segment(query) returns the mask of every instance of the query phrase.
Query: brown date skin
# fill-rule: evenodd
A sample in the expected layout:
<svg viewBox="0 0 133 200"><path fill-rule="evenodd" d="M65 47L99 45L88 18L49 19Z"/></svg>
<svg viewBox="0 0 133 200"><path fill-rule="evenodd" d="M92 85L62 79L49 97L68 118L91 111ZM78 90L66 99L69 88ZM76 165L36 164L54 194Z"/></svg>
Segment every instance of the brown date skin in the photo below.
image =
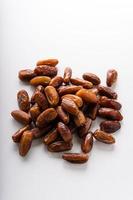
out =
<svg viewBox="0 0 133 200"><path fill-rule="evenodd" d="M111 87L117 80L118 74L116 70L114 69L110 69L112 70L108 70L107 75L106 83L108 87Z"/></svg>
<svg viewBox="0 0 133 200"><path fill-rule="evenodd" d="M23 111L28 112L30 108L30 105L29 96L26 90L21 90L17 93L17 97L19 108Z"/></svg>
<svg viewBox="0 0 133 200"><path fill-rule="evenodd" d="M98 114L99 116L107 119L120 121L123 120L123 116L121 114L118 110L116 110L109 108L101 108L98 110Z"/></svg>
<svg viewBox="0 0 133 200"><path fill-rule="evenodd" d="M75 94L78 96L82 98L84 102L89 103L94 103L94 104L98 102L98 99L95 93L94 94L91 90L85 89L81 89Z"/></svg>
<svg viewBox="0 0 133 200"><path fill-rule="evenodd" d="M82 107L83 106L83 102L82 98L79 97L73 94L67 94L63 96L62 95L61 99L65 98L65 97L74 101L78 107Z"/></svg>
<svg viewBox="0 0 133 200"><path fill-rule="evenodd" d="M31 146L33 138L33 135L31 131L29 130L28 130L24 132L21 138L19 146L19 153L21 156L25 156L28 152Z"/></svg>
<svg viewBox="0 0 133 200"><path fill-rule="evenodd" d="M39 127L34 128L31 130L33 135L34 139L37 139L42 137L46 134L51 130L52 130L53 127L51 126L53 125L49 125L43 128L37 128Z"/></svg>
<svg viewBox="0 0 133 200"><path fill-rule="evenodd" d="M47 109L40 114L37 119L36 122L37 127L41 127L40 128L44 127L49 123L54 120L57 116L57 113L55 109L53 108L49 108Z"/></svg>
<svg viewBox="0 0 133 200"><path fill-rule="evenodd" d="M101 98L100 96L99 103L101 107L112 108L116 110L120 110L122 106L121 105L120 103L112 99L110 99L104 96L102 96Z"/></svg>
<svg viewBox="0 0 133 200"><path fill-rule="evenodd" d="M98 89L100 95L105 96L112 99L117 99L117 95L116 92L115 92L110 88L103 86L99 86Z"/></svg>
<svg viewBox="0 0 133 200"><path fill-rule="evenodd" d="M101 83L100 78L96 75L92 73L84 73L83 75L83 79L91 82L95 85L99 85Z"/></svg>
<svg viewBox="0 0 133 200"><path fill-rule="evenodd" d="M57 139L58 135L57 129L55 129L51 130L48 134L47 133L43 139L44 144L48 145L52 143Z"/></svg>
<svg viewBox="0 0 133 200"><path fill-rule="evenodd" d="M83 113L84 111L85 116L86 116L92 119L93 120L95 120L97 116L97 113L99 108L99 104L98 103L96 104L85 104L82 109Z"/></svg>
<svg viewBox="0 0 133 200"><path fill-rule="evenodd" d="M36 91L35 96L34 94L34 99L35 101L42 110L44 110L48 108L48 103L47 99L43 93L39 91Z"/></svg>
<svg viewBox="0 0 133 200"><path fill-rule="evenodd" d="M12 117L17 121L25 125L30 124L31 120L31 118L29 114L23 111L19 110L15 110L11 112Z"/></svg>
<svg viewBox="0 0 133 200"><path fill-rule="evenodd" d="M67 86L61 86L58 88L58 92L60 96L67 94L74 94L81 89L82 89L82 86L72 86L74 85L70 86L69 85Z"/></svg>
<svg viewBox="0 0 133 200"><path fill-rule="evenodd" d="M108 120L101 122L100 125L101 130L106 132L109 133L113 133L117 131L121 128L121 125L119 121L111 121Z"/></svg>
<svg viewBox="0 0 133 200"><path fill-rule="evenodd" d="M59 103L59 96L56 90L53 86L47 86L45 89L45 93L48 101L50 105L54 107L58 105L57 104Z"/></svg>
<svg viewBox="0 0 133 200"><path fill-rule="evenodd" d="M38 76L34 77L34 78L30 80L30 84L34 86L36 86L41 85L46 86L50 83L51 79L50 77L46 76Z"/></svg>
<svg viewBox="0 0 133 200"><path fill-rule="evenodd" d="M90 82L79 78L72 78L71 77L70 82L75 85L80 85L87 89L91 89L93 86L94 85Z"/></svg>
<svg viewBox="0 0 133 200"><path fill-rule="evenodd" d="M79 110L77 106L74 102L73 100L67 98L63 98L61 104L62 108L67 112L71 114L76 116L79 112Z"/></svg>
<svg viewBox="0 0 133 200"><path fill-rule="evenodd" d="M72 75L72 69L70 67L66 67L64 71L64 83L69 83Z"/></svg>
<svg viewBox="0 0 133 200"><path fill-rule="evenodd" d="M30 130L30 126L28 125L25 126L21 128L15 133L13 134L12 139L15 143L19 143L23 133L27 130Z"/></svg>
<svg viewBox="0 0 133 200"><path fill-rule="evenodd" d="M92 120L91 119L87 117L86 120L85 124L83 125L85 126L80 127L78 130L78 134L80 138L82 138L87 135L90 128L92 124Z"/></svg>
<svg viewBox="0 0 133 200"><path fill-rule="evenodd" d="M20 70L18 76L20 80L24 81L28 81L35 77L36 75L36 74L33 70L29 69L24 69L26 70Z"/></svg>
<svg viewBox="0 0 133 200"><path fill-rule="evenodd" d="M54 67L60 62L56 59L43 59L45 60L41 60L37 61L36 65L38 66L43 65L47 65L53 67Z"/></svg>
<svg viewBox="0 0 133 200"><path fill-rule="evenodd" d="M101 130L96 130L93 135L95 139L99 141L107 144L111 144L115 143L115 139L112 135L105 132Z"/></svg>
<svg viewBox="0 0 133 200"><path fill-rule="evenodd" d="M81 148L84 153L88 153L92 150L93 144L93 137L92 132L88 132L88 133L83 140L81 146Z"/></svg>
<svg viewBox="0 0 133 200"><path fill-rule="evenodd" d="M58 152L67 151L72 149L72 143L67 143L63 141L58 141L53 143L49 145L48 146L48 151L53 152Z"/></svg>
<svg viewBox="0 0 133 200"><path fill-rule="evenodd" d="M35 104L31 107L29 112L31 117L34 122L35 122L37 118L41 113L40 109L37 103Z"/></svg>
<svg viewBox="0 0 133 200"><path fill-rule="evenodd" d="M69 162L77 164L82 164L88 161L89 157L88 154L80 153L64 153L62 157L63 159Z"/></svg>
<svg viewBox="0 0 133 200"><path fill-rule="evenodd" d="M63 82L63 78L60 76L54 76L56 77L52 78L49 84L49 85L54 87L57 88L62 85Z"/></svg>
<svg viewBox="0 0 133 200"><path fill-rule="evenodd" d="M63 123L68 124L69 122L69 114L63 110L64 109L60 106L58 106L56 110L58 115L58 116Z"/></svg>
<svg viewBox="0 0 133 200"><path fill-rule="evenodd" d="M86 119L82 111L78 111L80 112L75 116L74 117L74 121L77 127L85 126L83 125L86 123Z"/></svg>
<svg viewBox="0 0 133 200"><path fill-rule="evenodd" d="M53 77L57 75L57 68L56 67L52 67L47 65L43 65L41 66L37 66L34 71L37 75L44 76L48 76Z"/></svg>
<svg viewBox="0 0 133 200"><path fill-rule="evenodd" d="M44 94L44 87L42 85L38 85L35 90L31 98L31 104L34 104L35 102L35 96L36 92L40 91L40 92Z"/></svg>
<svg viewBox="0 0 133 200"><path fill-rule="evenodd" d="M65 123L59 122L57 126L57 130L63 139L66 143L70 142L72 139L72 134L69 128L67 128L69 127L64 124Z"/></svg>

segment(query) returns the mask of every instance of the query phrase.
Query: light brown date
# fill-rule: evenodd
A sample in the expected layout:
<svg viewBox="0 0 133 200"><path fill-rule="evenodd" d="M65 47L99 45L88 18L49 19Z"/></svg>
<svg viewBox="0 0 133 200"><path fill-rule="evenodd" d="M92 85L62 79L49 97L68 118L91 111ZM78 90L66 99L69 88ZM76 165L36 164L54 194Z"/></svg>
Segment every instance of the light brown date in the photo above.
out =
<svg viewBox="0 0 133 200"><path fill-rule="evenodd" d="M41 127L45 127L46 125L52 121L57 117L57 113L55 109L53 108L49 108L47 109L40 114L37 119L36 124L37 126L41 128Z"/></svg>
<svg viewBox="0 0 133 200"><path fill-rule="evenodd" d="M99 85L101 83L100 78L96 75L92 73L84 73L83 76L84 80L90 81L91 82L95 85Z"/></svg>
<svg viewBox="0 0 133 200"><path fill-rule="evenodd" d="M26 90L21 90L17 93L17 97L19 108L23 111L28 112L30 108L30 105L29 96Z"/></svg>
<svg viewBox="0 0 133 200"><path fill-rule="evenodd" d="M48 145L52 143L57 139L58 135L57 129L55 129L51 130L48 134L47 133L43 139L44 144Z"/></svg>
<svg viewBox="0 0 133 200"><path fill-rule="evenodd" d="M35 101L42 110L44 110L48 108L48 102L46 96L45 98L45 94L41 93L43 92L37 91L36 92L34 96L34 99Z"/></svg>
<svg viewBox="0 0 133 200"><path fill-rule="evenodd" d="M76 116L79 112L79 110L77 106L74 101L68 98L63 98L61 104L62 108L67 112L71 114Z"/></svg>
<svg viewBox="0 0 133 200"><path fill-rule="evenodd" d="M54 87L57 88L61 85L62 85L63 81L63 78L60 76L54 76L56 77L52 78L49 84L49 85Z"/></svg>
<svg viewBox="0 0 133 200"><path fill-rule="evenodd" d="M24 132L21 138L19 146L19 153L21 156L25 156L28 152L31 146L33 138L33 135L31 131L29 130L28 130Z"/></svg>
<svg viewBox="0 0 133 200"><path fill-rule="evenodd" d="M78 111L80 112L75 116L74 117L74 121L77 127L81 127L82 126L86 123L86 119L82 111Z"/></svg>
<svg viewBox="0 0 133 200"><path fill-rule="evenodd" d="M51 80L51 78L47 76L38 76L34 77L34 78L30 80L30 84L34 86L36 86L40 85L45 86L49 85L49 84Z"/></svg>
<svg viewBox="0 0 133 200"><path fill-rule="evenodd" d="M15 110L11 112L12 117L17 121L21 123L26 125L29 124L30 124L31 120L31 119L30 115L23 111L19 110Z"/></svg>
<svg viewBox="0 0 133 200"><path fill-rule="evenodd" d="M99 103L101 107L112 108L116 110L120 110L122 106L121 105L120 103L112 99L110 99L104 96L102 96L101 98L100 96Z"/></svg>
<svg viewBox="0 0 133 200"><path fill-rule="evenodd" d="M24 69L26 70L20 70L18 76L20 80L24 81L28 81L35 77L36 75L36 74L33 70L29 69Z"/></svg>
<svg viewBox="0 0 133 200"><path fill-rule="evenodd" d="M31 117L34 122L35 122L37 118L41 113L40 109L37 103L35 104L31 107L29 112Z"/></svg>
<svg viewBox="0 0 133 200"><path fill-rule="evenodd" d="M73 100L75 103L79 108L83 106L83 102L82 98L79 97L75 95L71 94L67 94L63 96L62 95L61 99L66 98Z"/></svg>
<svg viewBox="0 0 133 200"><path fill-rule="evenodd" d="M95 139L99 141L107 144L111 144L115 143L115 139L111 134L107 134L106 132L100 130L96 130L93 135Z"/></svg>
<svg viewBox="0 0 133 200"><path fill-rule="evenodd" d="M59 61L56 59L43 59L45 60L41 60L37 61L36 65L38 66L43 65L47 65L53 67L55 67L58 63Z"/></svg>
<svg viewBox="0 0 133 200"><path fill-rule="evenodd" d="M69 162L77 164L75 163L80 164L87 162L89 158L88 154L80 153L64 153L62 157L63 159Z"/></svg>
<svg viewBox="0 0 133 200"><path fill-rule="evenodd" d="M75 94L78 96L82 98L84 102L85 101L87 103L94 103L94 104L98 102L98 99L95 93L94 94L91 90L85 89L81 89Z"/></svg>
<svg viewBox="0 0 133 200"><path fill-rule="evenodd" d="M93 86L92 82L87 81L79 78L72 78L71 77L70 82L75 85L80 85L87 89L91 89Z"/></svg>
<svg viewBox="0 0 133 200"><path fill-rule="evenodd" d="M45 93L48 101L50 105L54 107L58 105L57 104L59 103L59 96L56 90L53 86L47 86L45 89Z"/></svg>
<svg viewBox="0 0 133 200"><path fill-rule="evenodd" d="M83 125L85 126L79 127L78 132L79 137L82 138L87 135L89 131L92 124L92 120L91 119L87 117L86 120L85 124Z"/></svg>
<svg viewBox="0 0 133 200"><path fill-rule="evenodd" d="M110 88L103 86L99 86L98 89L100 95L105 96L112 99L117 99L117 93L115 92Z"/></svg>

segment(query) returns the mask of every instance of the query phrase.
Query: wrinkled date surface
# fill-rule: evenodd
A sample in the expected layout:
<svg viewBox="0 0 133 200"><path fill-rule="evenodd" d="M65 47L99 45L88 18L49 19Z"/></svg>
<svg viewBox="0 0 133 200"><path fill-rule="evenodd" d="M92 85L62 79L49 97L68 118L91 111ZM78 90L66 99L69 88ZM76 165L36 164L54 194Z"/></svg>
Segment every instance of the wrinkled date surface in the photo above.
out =
<svg viewBox="0 0 133 200"><path fill-rule="evenodd" d="M46 145L48 151L53 152L59 152L70 151L73 146L73 139L76 134L79 138L81 152L64 153L62 156L63 159L71 163L75 163L79 164L87 162L92 149L98 142L109 144L115 144L115 139L112 134L119 130L121 127L121 121L123 117L120 111L122 105L116 100L118 96L117 93L110 88L117 80L118 74L115 69L108 70L106 78L106 82L107 86L103 86L101 83L101 79L96 75L88 71L79 77L75 78L70 67L66 67L64 70L63 76L57 74L58 70L57 65L60 62L56 59L52 58L53 59L44 59L37 61L34 69L27 69L19 71L19 79L23 81L27 81L32 89L34 86L34 92L30 98L26 90L20 90L17 95L19 110L15 110L11 112L12 118L25 125L13 134L12 139L14 142L19 144L19 154L24 157L29 151L33 142L40 138L43 144ZM106 120L101 122L98 129L92 133L92 127L94 130L95 121L98 117L105 118Z"/></svg>

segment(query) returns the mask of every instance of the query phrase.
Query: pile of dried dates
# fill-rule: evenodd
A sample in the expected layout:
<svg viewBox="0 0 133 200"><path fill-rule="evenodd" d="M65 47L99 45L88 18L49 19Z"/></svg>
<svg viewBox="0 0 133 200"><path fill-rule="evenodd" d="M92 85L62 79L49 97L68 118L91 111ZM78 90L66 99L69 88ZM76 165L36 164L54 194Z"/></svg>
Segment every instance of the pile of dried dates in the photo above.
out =
<svg viewBox="0 0 133 200"><path fill-rule="evenodd" d="M26 90L20 90L17 94L17 98L19 109L11 112L12 117L23 125L17 132L13 134L12 138L15 143L19 143L19 155L24 156L27 154L31 147L33 140L40 138L42 138L42 142L47 146L48 151L53 152L62 152L71 150L73 145L73 134L76 134L81 140L81 148L82 152L76 153L73 152L69 153L63 153L62 158L72 163L86 163L89 157L88 154L92 150L93 144L95 140L108 144L112 144L115 143L115 139L112 134L121 128L120 122L123 118L119 110L121 109L121 105L117 100L117 93L110 88L116 81L118 75L116 70L112 69L108 71L106 80L107 86L102 86L100 78L93 73L87 72L82 75L82 79L72 76L72 70L69 66L65 68L63 77L57 75L58 70L56 66L58 63L58 59L49 59L38 61L34 70L29 69L21 70L18 75L20 80L27 81L30 85L36 87L31 99ZM91 131L91 125L97 116L106 119L100 123L99 129L94 132Z"/></svg>

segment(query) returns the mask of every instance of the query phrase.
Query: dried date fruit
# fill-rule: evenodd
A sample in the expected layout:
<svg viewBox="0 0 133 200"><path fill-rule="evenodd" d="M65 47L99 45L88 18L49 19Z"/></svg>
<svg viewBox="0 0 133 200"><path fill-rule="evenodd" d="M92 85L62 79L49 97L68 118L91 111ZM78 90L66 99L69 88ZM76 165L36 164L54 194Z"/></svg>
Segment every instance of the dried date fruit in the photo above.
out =
<svg viewBox="0 0 133 200"><path fill-rule="evenodd" d="M69 122L69 114L63 110L64 109L60 106L58 106L56 110L58 115L58 116L63 123L68 124Z"/></svg>
<svg viewBox="0 0 133 200"><path fill-rule="evenodd" d="M79 78L72 78L71 77L70 82L75 85L80 85L87 89L91 89L93 86L94 85L90 82Z"/></svg>
<svg viewBox="0 0 133 200"><path fill-rule="evenodd" d="M53 126L52 128L52 125L47 125L46 127L42 128L37 128L37 127L32 129L32 132L34 139L37 139L42 137L46 134L51 130L52 130Z"/></svg>
<svg viewBox="0 0 133 200"><path fill-rule="evenodd" d="M29 69L24 69L26 70L20 70L18 76L20 80L24 81L28 81L35 77L36 75L36 74L33 70Z"/></svg>
<svg viewBox="0 0 133 200"><path fill-rule="evenodd" d="M83 113L84 111L85 116L89 117L93 120L95 120L97 116L97 113L99 108L99 104L97 103L98 104L94 104L90 103L92 104L85 104L82 109Z"/></svg>
<svg viewBox="0 0 133 200"><path fill-rule="evenodd" d="M15 133L13 134L12 139L15 143L19 143L23 133L27 130L30 130L30 126L28 125L25 126L21 128Z"/></svg>
<svg viewBox="0 0 133 200"><path fill-rule="evenodd" d="M35 90L31 98L31 104L35 104L35 96L36 92L40 91L40 92L44 94L44 87L42 85L38 85Z"/></svg>
<svg viewBox="0 0 133 200"><path fill-rule="evenodd" d="M100 108L98 111L99 116L105 118L112 120L116 120L119 121L123 120L123 116L121 114L118 110L116 110L109 108Z"/></svg>
<svg viewBox="0 0 133 200"><path fill-rule="evenodd" d="M47 99L44 94L39 91L36 91L35 96L34 94L34 99L35 101L42 110L44 110L48 108L48 103Z"/></svg>
<svg viewBox="0 0 133 200"><path fill-rule="evenodd" d="M55 105L56 107L59 102L59 96L56 90L53 86L47 86L45 89L45 93L48 101L50 105L54 107Z"/></svg>
<svg viewBox="0 0 133 200"><path fill-rule="evenodd" d="M45 60L41 60L37 61L36 65L38 66L43 65L47 65L53 67L55 67L58 63L59 61L56 59L43 59Z"/></svg>
<svg viewBox="0 0 133 200"><path fill-rule="evenodd" d="M74 163L81 164L87 162L89 158L88 154L80 153L64 153L62 157L63 159L69 162Z"/></svg>
<svg viewBox="0 0 133 200"><path fill-rule="evenodd" d="M100 96L99 103L101 107L112 108L116 110L120 110L122 106L121 105L120 103L112 99L110 99L104 96L102 96L101 98Z"/></svg>
<svg viewBox="0 0 133 200"><path fill-rule="evenodd" d="M31 131L29 130L28 130L24 132L21 138L19 146L19 153L21 156L25 156L28 152L31 146L33 138L33 135Z"/></svg>
<svg viewBox="0 0 133 200"><path fill-rule="evenodd" d="M34 77L34 78L30 80L30 84L34 86L42 85L45 86L49 85L49 84L51 80L51 78L47 76L36 76L38 77Z"/></svg>
<svg viewBox="0 0 133 200"><path fill-rule="evenodd" d="M117 99L117 95L116 92L115 92L111 89L107 87L103 86L99 86L98 89L100 95L105 96L112 99Z"/></svg>
<svg viewBox="0 0 133 200"><path fill-rule="evenodd" d="M115 143L115 139L111 134L107 134L106 132L100 130L96 130L93 135L95 139L99 141L107 144L111 144Z"/></svg>
<svg viewBox="0 0 133 200"><path fill-rule="evenodd" d="M70 67L66 67L64 71L64 83L69 83L72 75L72 69Z"/></svg>
<svg viewBox="0 0 133 200"><path fill-rule="evenodd" d="M98 99L95 93L94 94L91 90L85 89L81 89L75 94L78 96L82 98L84 102L89 103L94 103L94 104L98 102Z"/></svg>
<svg viewBox="0 0 133 200"><path fill-rule="evenodd" d="M57 129L59 133L63 139L66 143L70 142L72 139L72 135L70 129L68 128L69 127L64 124L65 123L59 122L57 126Z"/></svg>
<svg viewBox="0 0 133 200"><path fill-rule="evenodd" d="M29 112L31 117L34 122L35 122L37 118L41 113L40 109L37 103L35 104L31 107Z"/></svg>
<svg viewBox="0 0 133 200"><path fill-rule="evenodd" d="M82 142L81 147L81 148L84 153L88 153L92 150L93 144L93 137L92 132L89 132L85 137Z"/></svg>
<svg viewBox="0 0 133 200"><path fill-rule="evenodd" d="M75 103L79 108L83 106L83 102L82 98L79 97L75 95L71 94L67 94L63 96L62 95L61 99L66 98L73 100Z"/></svg>
<svg viewBox="0 0 133 200"><path fill-rule="evenodd" d="M51 130L48 134L47 133L43 139L44 144L48 145L52 143L57 139L58 135L57 129L55 129Z"/></svg>
<svg viewBox="0 0 133 200"><path fill-rule="evenodd" d="M59 95L61 96L67 94L74 94L81 89L82 89L82 86L62 86L58 88Z"/></svg>
<svg viewBox="0 0 133 200"><path fill-rule="evenodd" d="M83 125L85 126L83 126L78 129L78 133L79 137L83 138L83 137L87 135L89 131L92 124L92 120L91 119L87 117L86 120L85 124Z"/></svg>
<svg viewBox="0 0 133 200"><path fill-rule="evenodd" d="M71 114L76 116L79 112L79 110L77 106L73 100L67 98L63 98L61 104L62 108L67 112Z"/></svg>
<svg viewBox="0 0 133 200"><path fill-rule="evenodd" d="M54 76L56 77L52 78L49 84L49 85L54 87L57 88L61 85L62 85L63 81L63 78L60 76Z"/></svg>
<svg viewBox="0 0 133 200"><path fill-rule="evenodd" d="M30 124L31 120L31 119L30 115L23 111L19 110L15 110L11 112L12 117L17 121L21 123L26 125L29 124Z"/></svg>
<svg viewBox="0 0 133 200"><path fill-rule="evenodd" d="M82 111L78 111L80 112L75 116L74 117L74 121L77 127L81 127L82 126L86 123L86 119Z"/></svg>
<svg viewBox="0 0 133 200"><path fill-rule="evenodd" d="M17 94L17 98L19 107L21 110L26 112L29 111L30 107L29 95L28 94L26 90L20 90Z"/></svg>
<svg viewBox="0 0 133 200"><path fill-rule="evenodd" d="M117 131L121 128L121 125L119 121L111 121L108 120L101 122L100 125L101 130L106 132L109 133L113 133Z"/></svg>
<svg viewBox="0 0 133 200"><path fill-rule="evenodd" d="M49 108L47 109L40 114L37 119L36 124L38 127L44 127L49 123L54 120L57 116L57 113L55 109L53 108Z"/></svg>
<svg viewBox="0 0 133 200"><path fill-rule="evenodd" d="M99 85L101 83L100 78L96 75L92 73L84 73L83 75L83 79L91 82L95 85Z"/></svg>
<svg viewBox="0 0 133 200"><path fill-rule="evenodd" d="M42 76L48 76L53 77L57 75L57 68L55 67L51 67L47 65L43 65L41 66L37 66L34 71L37 75Z"/></svg>
<svg viewBox="0 0 133 200"><path fill-rule="evenodd" d="M58 141L53 143L49 145L48 146L48 151L53 152L58 152L67 151L72 149L72 143L67 143L63 141Z"/></svg>
<svg viewBox="0 0 133 200"><path fill-rule="evenodd" d="M114 69L110 69L112 70L108 70L107 75L107 77L106 82L108 87L111 87L117 80L118 74L116 70Z"/></svg>

